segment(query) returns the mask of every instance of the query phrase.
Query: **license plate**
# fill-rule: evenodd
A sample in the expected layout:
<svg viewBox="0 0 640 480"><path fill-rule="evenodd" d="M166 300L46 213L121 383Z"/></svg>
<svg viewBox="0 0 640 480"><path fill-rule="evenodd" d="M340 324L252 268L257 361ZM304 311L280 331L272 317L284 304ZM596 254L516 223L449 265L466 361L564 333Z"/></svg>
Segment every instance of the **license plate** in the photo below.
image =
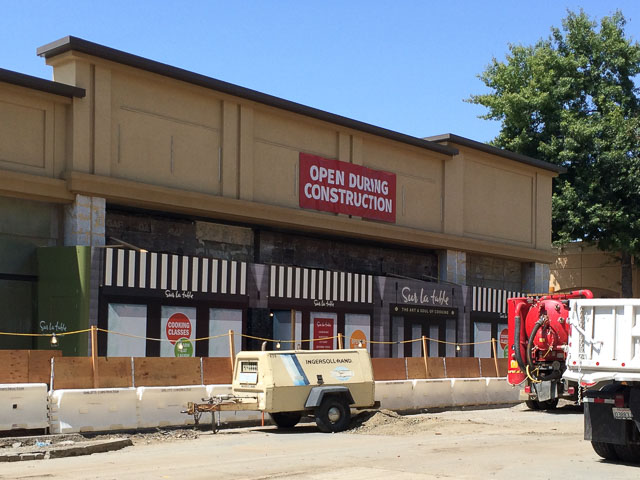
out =
<svg viewBox="0 0 640 480"><path fill-rule="evenodd" d="M612 410L614 418L620 420L633 420L633 416L631 410L628 408L619 408L613 407Z"/></svg>

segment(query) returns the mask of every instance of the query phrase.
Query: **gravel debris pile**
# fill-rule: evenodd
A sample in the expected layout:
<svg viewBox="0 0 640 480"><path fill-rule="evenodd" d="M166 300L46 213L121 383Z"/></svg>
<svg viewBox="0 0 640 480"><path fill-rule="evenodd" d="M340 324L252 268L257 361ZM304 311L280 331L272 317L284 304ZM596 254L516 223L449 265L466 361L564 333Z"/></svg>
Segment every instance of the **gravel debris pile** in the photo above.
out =
<svg viewBox="0 0 640 480"><path fill-rule="evenodd" d="M384 435L405 435L433 429L438 421L438 417L432 416L422 416L418 415L404 416L390 410L381 409L374 412L363 412L354 417L352 421L352 428L348 429L348 433L361 434Z"/></svg>

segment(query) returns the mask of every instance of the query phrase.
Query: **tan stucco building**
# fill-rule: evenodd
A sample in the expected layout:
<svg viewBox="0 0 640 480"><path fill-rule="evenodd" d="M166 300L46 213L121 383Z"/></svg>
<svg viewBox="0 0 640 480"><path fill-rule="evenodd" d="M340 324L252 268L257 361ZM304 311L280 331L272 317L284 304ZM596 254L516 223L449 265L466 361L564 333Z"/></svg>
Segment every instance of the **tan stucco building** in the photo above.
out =
<svg viewBox="0 0 640 480"><path fill-rule="evenodd" d="M399 341L426 336L432 339L430 355L456 355L455 344L496 336L505 324L505 299L516 292L547 291L550 263L556 261L551 245L551 184L560 167L450 134L420 139L343 117L72 37L67 37L37 50L53 69L53 82L0 69L0 247L5 253L0 261L0 303L19 298L0 330L46 333L95 325L111 332L101 335L100 352L109 355L174 355L175 336L168 327L180 317L186 339L195 344L193 355L219 355L214 341L193 341L232 329L250 336L296 342L307 349L306 339L332 334L372 341ZM417 344L379 344L373 344L373 355L415 355ZM165 342L125 340L118 332L161 339ZM237 336L238 348L255 348L250 338ZM464 349L463 354L487 355L487 351ZM69 353L85 353L80 341Z"/></svg>
<svg viewBox="0 0 640 480"><path fill-rule="evenodd" d="M556 292L564 292L579 289L590 289L597 298L621 298L621 263L619 254L599 250L596 245L580 242L568 244L557 249L557 258L550 266L550 289ZM633 261L632 266L632 276L633 282L632 289L634 298L640 297L640 288L638 280L640 273L637 262Z"/></svg>

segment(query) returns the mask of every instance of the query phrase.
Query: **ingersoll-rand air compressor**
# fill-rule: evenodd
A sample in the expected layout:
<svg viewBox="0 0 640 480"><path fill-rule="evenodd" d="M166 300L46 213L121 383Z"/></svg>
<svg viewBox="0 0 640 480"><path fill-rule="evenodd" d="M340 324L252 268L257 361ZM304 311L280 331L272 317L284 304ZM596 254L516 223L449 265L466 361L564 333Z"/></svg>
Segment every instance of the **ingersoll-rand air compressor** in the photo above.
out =
<svg viewBox="0 0 640 480"><path fill-rule="evenodd" d="M509 362L507 379L509 384L521 387L520 397L530 409L552 409L556 407L560 397L577 399L578 385L563 380L562 375L566 367L566 358L567 344L570 330L569 317L569 299L580 298L594 298L590 290L579 290L564 294L555 294L533 297L517 297L508 299Z"/></svg>

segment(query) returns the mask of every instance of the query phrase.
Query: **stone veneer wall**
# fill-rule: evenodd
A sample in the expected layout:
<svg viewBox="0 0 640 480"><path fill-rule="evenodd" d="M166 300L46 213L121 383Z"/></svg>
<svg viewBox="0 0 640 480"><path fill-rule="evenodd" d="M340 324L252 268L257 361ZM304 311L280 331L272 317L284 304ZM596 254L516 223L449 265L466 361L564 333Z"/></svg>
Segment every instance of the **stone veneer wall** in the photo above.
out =
<svg viewBox="0 0 640 480"><path fill-rule="evenodd" d="M523 283L523 273L522 264L517 261L503 259L499 258L468 254L467 257L467 283L468 285L485 287L511 291L521 291Z"/></svg>
<svg viewBox="0 0 640 480"><path fill-rule="evenodd" d="M243 227L139 213L108 211L106 221L106 236L118 239L149 251L174 253L267 264L283 264L377 275L395 274L420 279L438 279L438 260L436 252L389 248L382 246L305 235L254 229Z"/></svg>

